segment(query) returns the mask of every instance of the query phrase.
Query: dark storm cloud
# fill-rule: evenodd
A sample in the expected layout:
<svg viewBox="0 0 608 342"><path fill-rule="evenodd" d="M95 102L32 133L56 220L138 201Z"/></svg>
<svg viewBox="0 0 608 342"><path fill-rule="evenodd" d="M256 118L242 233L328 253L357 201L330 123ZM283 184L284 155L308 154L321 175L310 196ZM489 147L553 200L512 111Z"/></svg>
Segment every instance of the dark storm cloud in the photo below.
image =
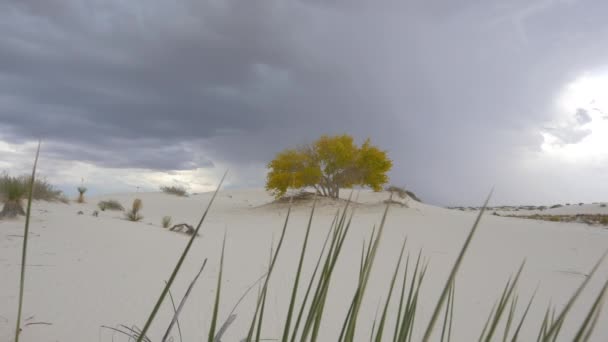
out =
<svg viewBox="0 0 608 342"><path fill-rule="evenodd" d="M384 1L165 1L5 1L0 6L0 131L3 140L14 142L40 138L48 142L50 153L59 158L85 160L102 166L147 168L165 170L210 167L215 160L237 165L264 162L282 147L309 141L323 133L352 133L360 139L367 138L390 151L395 163L392 180L415 189L433 202L481 199L488 188L507 173L519 151L539 149L542 128L553 116L551 104L558 91L581 72L604 66L608 48L604 1L430 1L420 2ZM455 194L444 193L449 186Z"/></svg>

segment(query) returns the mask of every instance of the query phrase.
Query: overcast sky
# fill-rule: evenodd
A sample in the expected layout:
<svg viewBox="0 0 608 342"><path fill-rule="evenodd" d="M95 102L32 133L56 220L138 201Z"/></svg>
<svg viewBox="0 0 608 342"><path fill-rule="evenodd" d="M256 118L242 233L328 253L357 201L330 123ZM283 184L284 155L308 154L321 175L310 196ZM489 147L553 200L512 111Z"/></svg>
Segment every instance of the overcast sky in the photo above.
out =
<svg viewBox="0 0 608 342"><path fill-rule="evenodd" d="M369 136L373 143L387 150L394 161L390 182L410 188L426 201L445 205L481 203L492 186L496 187L495 203L535 203L608 201L608 58L608 1L465 0L461 1L345 0L129 0L0 0L0 169L19 174L31 166L36 139L44 140L39 173L65 189L72 189L82 181L96 192L131 191L137 187L156 190L159 184L187 184L193 192L212 189L225 169L230 168L229 187L263 187L266 164L280 149L312 141L322 134L352 134L360 142Z"/></svg>

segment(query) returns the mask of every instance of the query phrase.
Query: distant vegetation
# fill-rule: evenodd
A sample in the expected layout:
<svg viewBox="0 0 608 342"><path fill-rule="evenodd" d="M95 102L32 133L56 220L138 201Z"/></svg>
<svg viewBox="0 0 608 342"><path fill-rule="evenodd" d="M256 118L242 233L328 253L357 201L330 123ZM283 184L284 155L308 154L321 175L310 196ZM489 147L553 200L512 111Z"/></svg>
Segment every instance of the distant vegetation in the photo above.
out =
<svg viewBox="0 0 608 342"><path fill-rule="evenodd" d="M351 188L357 185L369 187L378 192L388 181L387 172L391 169L392 163L386 152L372 145L369 139L360 146L356 145L352 137L348 135L340 135L338 136L323 136L313 143L296 148L284 150L276 155L275 159L268 164L269 171L267 175L266 189L279 198L286 194L288 189L300 189L308 187L313 187L319 195L335 198L339 198L339 192L341 188Z"/></svg>
<svg viewBox="0 0 608 342"><path fill-rule="evenodd" d="M22 201L27 194L28 188L21 178L7 176L2 178L0 185L0 192L2 195L2 200L4 203L3 209L0 213L0 218L13 218L19 215L23 216L25 213Z"/></svg>
<svg viewBox="0 0 608 342"><path fill-rule="evenodd" d="M78 199L77 197L77 202L80 203L84 203L85 201L84 194L86 193L87 189L87 188L83 186L79 186L77 189L77 190L79 194Z"/></svg>
<svg viewBox="0 0 608 342"><path fill-rule="evenodd" d="M0 218L6 217L8 218L25 215L22 204L22 200L29 196L30 182L31 176L25 175L16 177L8 175L7 172L0 174L0 199L4 204L3 210L0 213ZM68 201L64 194L44 179L35 179L33 186L32 200L57 201L67 203Z"/></svg>
<svg viewBox="0 0 608 342"><path fill-rule="evenodd" d="M138 198L133 201L131 209L125 213L126 218L130 221L139 221L144 218L143 217L140 213L141 209L143 208L143 204L141 199Z"/></svg>
<svg viewBox="0 0 608 342"><path fill-rule="evenodd" d="M103 211L108 210L120 211L124 211L124 208L121 203L116 200L111 199L109 200L103 200L98 203L98 207Z"/></svg>
<svg viewBox="0 0 608 342"><path fill-rule="evenodd" d="M182 197L186 197L188 195L187 191L184 187L180 186L163 186L160 188L163 193L174 195Z"/></svg>

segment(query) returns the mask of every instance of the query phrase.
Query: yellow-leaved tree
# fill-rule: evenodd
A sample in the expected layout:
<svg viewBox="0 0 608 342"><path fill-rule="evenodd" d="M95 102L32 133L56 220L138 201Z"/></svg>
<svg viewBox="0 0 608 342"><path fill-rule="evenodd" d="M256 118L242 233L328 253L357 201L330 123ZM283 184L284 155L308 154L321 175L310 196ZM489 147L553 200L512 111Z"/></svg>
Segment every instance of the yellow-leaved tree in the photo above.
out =
<svg viewBox="0 0 608 342"><path fill-rule="evenodd" d="M355 144L353 138L348 135L339 135L337 136L323 136L312 144L282 151L268 165L266 189L274 194L277 198L283 196L289 188L299 189L306 187L312 187L321 195L338 199L340 189L356 186L367 186L378 192L388 181L387 172L392 168L392 162L388 157L387 152L372 145L368 138L360 147Z"/></svg>

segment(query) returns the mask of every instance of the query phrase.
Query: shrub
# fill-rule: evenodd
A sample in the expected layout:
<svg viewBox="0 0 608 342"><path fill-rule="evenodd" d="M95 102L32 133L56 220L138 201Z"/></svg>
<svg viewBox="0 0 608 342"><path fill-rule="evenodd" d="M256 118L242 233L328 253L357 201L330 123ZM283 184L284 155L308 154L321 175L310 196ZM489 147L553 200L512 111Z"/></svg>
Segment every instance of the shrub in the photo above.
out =
<svg viewBox="0 0 608 342"><path fill-rule="evenodd" d="M559 204L554 204L556 205L553 205L549 208L552 209L563 207L563 205Z"/></svg>
<svg viewBox="0 0 608 342"><path fill-rule="evenodd" d="M169 225L170 227L172 221L172 217L170 216L164 216L162 219L162 227L165 228L169 228Z"/></svg>
<svg viewBox="0 0 608 342"><path fill-rule="evenodd" d="M109 199L111 200L103 200L98 203L98 207L103 211L107 210L124 211L124 207L116 200L115 200Z"/></svg>
<svg viewBox="0 0 608 342"><path fill-rule="evenodd" d="M56 201L64 202L68 201L64 194L59 190L57 189L45 179L35 179L33 186L33 191L32 200ZM0 174L0 184L4 184L6 182L11 182L15 181L20 182L25 189L24 197L27 197L29 193L30 182L31 176L27 175L23 175L18 177L10 177L7 172ZM6 195L4 190L0 189L0 198L5 198Z"/></svg>
<svg viewBox="0 0 608 342"><path fill-rule="evenodd" d="M139 221L144 218L139 213L143 207L143 203L142 203L141 199L138 198L133 201L132 208L124 214L128 220L136 222L137 221Z"/></svg>
<svg viewBox="0 0 608 342"><path fill-rule="evenodd" d="M608 216L602 216L599 221L600 224L604 225L608 225Z"/></svg>
<svg viewBox="0 0 608 342"><path fill-rule="evenodd" d="M404 187L400 187L393 185L391 185L387 187L384 189L392 194L390 195L395 195L402 199L404 199L408 196L407 192Z"/></svg>
<svg viewBox="0 0 608 342"><path fill-rule="evenodd" d="M188 196L187 195L187 191L184 187L180 186L163 186L160 188L163 193L179 196L184 197Z"/></svg>
<svg viewBox="0 0 608 342"><path fill-rule="evenodd" d="M77 201L79 203L83 203L85 202L84 195L88 189L87 188L83 186L79 186L77 189L77 190L79 194Z"/></svg>
<svg viewBox="0 0 608 342"><path fill-rule="evenodd" d="M2 195L2 200L4 203L3 209L0 213L0 218L13 218L19 215L24 216L25 212L23 208L22 200L27 195L28 191L26 184L19 178L15 177L5 176L0 180L0 192Z"/></svg>
<svg viewBox="0 0 608 342"><path fill-rule="evenodd" d="M606 207L607 207L607 204L603 203L599 205L601 206L599 207L603 207L601 208Z"/></svg>
<svg viewBox="0 0 608 342"><path fill-rule="evenodd" d="M269 171L267 175L266 190L270 191L277 198L281 198L289 188L300 189L313 186L319 194L333 198L339 198L339 192L341 188L351 188L356 185L367 186L378 192L388 180L387 172L392 168L392 161L388 158L387 152L373 146L368 139L359 147L354 142L352 137L348 135L323 136L312 144L293 149L288 149L281 152L268 164Z"/></svg>

